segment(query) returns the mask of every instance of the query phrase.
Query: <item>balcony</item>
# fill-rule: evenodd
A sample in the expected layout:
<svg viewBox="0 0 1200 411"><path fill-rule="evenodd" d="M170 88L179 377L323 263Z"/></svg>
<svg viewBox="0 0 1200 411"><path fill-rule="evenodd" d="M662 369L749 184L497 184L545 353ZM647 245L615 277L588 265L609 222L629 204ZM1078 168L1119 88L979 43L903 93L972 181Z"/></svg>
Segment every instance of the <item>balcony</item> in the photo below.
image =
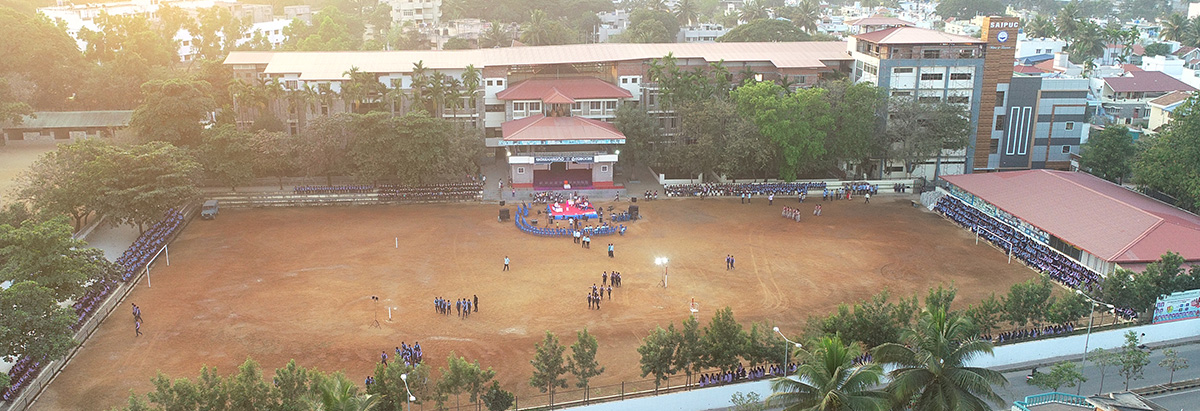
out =
<svg viewBox="0 0 1200 411"><path fill-rule="evenodd" d="M1012 408L1013 411L1070 411L1093 410L1096 408L1087 402L1085 397L1057 392L1052 392L1025 397L1024 401L1015 401Z"/></svg>

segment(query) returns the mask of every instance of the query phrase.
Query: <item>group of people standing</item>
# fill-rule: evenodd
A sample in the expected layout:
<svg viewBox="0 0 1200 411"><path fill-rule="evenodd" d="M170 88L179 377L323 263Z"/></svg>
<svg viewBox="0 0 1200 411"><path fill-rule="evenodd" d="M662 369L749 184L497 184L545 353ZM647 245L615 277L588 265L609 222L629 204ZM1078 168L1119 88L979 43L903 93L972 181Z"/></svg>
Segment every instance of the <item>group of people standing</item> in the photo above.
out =
<svg viewBox="0 0 1200 411"><path fill-rule="evenodd" d="M140 326L142 322L141 312L140 308L135 303L131 303L132 305L132 314L134 318L135 326L135 337L140 336L143 334L140 330Z"/></svg>
<svg viewBox="0 0 1200 411"><path fill-rule="evenodd" d="M440 314L449 315L455 312L460 318L465 319L473 312L478 312L478 296L473 294L473 298L461 298L452 303L450 300L436 297L434 302L435 306L435 311Z"/></svg>

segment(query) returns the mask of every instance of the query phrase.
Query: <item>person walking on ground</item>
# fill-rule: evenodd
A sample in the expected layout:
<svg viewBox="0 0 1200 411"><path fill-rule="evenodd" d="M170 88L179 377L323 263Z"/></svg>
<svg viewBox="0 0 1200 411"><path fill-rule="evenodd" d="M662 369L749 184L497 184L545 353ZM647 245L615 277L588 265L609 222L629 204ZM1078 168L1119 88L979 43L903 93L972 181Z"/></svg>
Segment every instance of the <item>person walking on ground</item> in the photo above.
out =
<svg viewBox="0 0 1200 411"><path fill-rule="evenodd" d="M773 202L774 194L772 193L768 195L768 197L769 205L773 205Z"/></svg>
<svg viewBox="0 0 1200 411"><path fill-rule="evenodd" d="M731 255L730 254L729 261L729 269L733 270L734 268L735 270L735 260L733 256Z"/></svg>
<svg viewBox="0 0 1200 411"><path fill-rule="evenodd" d="M505 256L504 261L503 271L507 271L509 270L509 266L510 260L508 256Z"/></svg>
<svg viewBox="0 0 1200 411"><path fill-rule="evenodd" d="M869 204L871 196L870 193L866 193L864 196L866 205L867 204Z"/></svg>
<svg viewBox="0 0 1200 411"><path fill-rule="evenodd" d="M609 245L608 243L608 255L610 258L614 258L614 244L610 243Z"/></svg>
<svg viewBox="0 0 1200 411"><path fill-rule="evenodd" d="M382 363L386 368L387 364L387 360L388 356L387 355L386 350L382 351L381 352L381 361Z"/></svg>
<svg viewBox="0 0 1200 411"><path fill-rule="evenodd" d="M141 322L142 320L140 308L136 305L137 304L131 303L133 307L132 309L132 313L136 322Z"/></svg>
<svg viewBox="0 0 1200 411"><path fill-rule="evenodd" d="M478 299L477 295L473 295L473 301L472 305L474 312L478 312Z"/></svg>
<svg viewBox="0 0 1200 411"><path fill-rule="evenodd" d="M135 330L136 334L135 337L140 336L143 334L140 330L141 321L139 320L137 321L135 321Z"/></svg>

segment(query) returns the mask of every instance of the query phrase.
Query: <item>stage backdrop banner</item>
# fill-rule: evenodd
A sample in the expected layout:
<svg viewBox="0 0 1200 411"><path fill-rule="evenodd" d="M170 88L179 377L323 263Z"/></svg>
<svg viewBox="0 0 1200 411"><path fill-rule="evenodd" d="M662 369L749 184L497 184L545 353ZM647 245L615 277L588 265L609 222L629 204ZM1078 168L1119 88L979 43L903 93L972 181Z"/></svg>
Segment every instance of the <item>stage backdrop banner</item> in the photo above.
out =
<svg viewBox="0 0 1200 411"><path fill-rule="evenodd" d="M1178 292L1165 296L1160 297L1157 301L1153 317L1152 323L1155 324L1200 318L1200 289Z"/></svg>

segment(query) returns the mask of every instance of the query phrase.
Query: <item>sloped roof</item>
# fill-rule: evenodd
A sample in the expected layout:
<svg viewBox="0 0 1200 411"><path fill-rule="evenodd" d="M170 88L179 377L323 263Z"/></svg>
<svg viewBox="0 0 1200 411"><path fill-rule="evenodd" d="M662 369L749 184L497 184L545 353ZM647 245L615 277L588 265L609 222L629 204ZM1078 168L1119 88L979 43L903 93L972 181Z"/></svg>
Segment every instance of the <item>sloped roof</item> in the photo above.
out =
<svg viewBox="0 0 1200 411"><path fill-rule="evenodd" d="M511 66L633 61L659 59L670 53L679 60L700 59L709 62L768 62L778 68L827 68L826 62L852 61L852 57L846 54L846 43L839 41L822 42L676 43L635 44L631 43L609 43L515 47L462 50L384 51L300 52L231 52L223 64L267 64L264 74L299 74L299 80L341 80L348 78L343 74L354 67L368 73L410 73L417 62L432 70L460 70L471 64L478 68L492 66Z"/></svg>
<svg viewBox="0 0 1200 411"><path fill-rule="evenodd" d="M570 103L578 99L621 98L631 98L632 94L626 90L608 82L595 78L564 78L560 79L531 79L520 82L498 93L495 98L502 100L541 100L547 103Z"/></svg>
<svg viewBox="0 0 1200 411"><path fill-rule="evenodd" d="M951 34L935 30L913 27L895 27L854 36L855 38L879 44L985 44L986 41L976 38Z"/></svg>
<svg viewBox="0 0 1200 411"><path fill-rule="evenodd" d="M1116 92L1157 92L1180 91L1196 91L1196 89L1177 79L1176 79L1165 73L1157 71L1131 71L1126 76L1106 77L1102 79Z"/></svg>
<svg viewBox="0 0 1200 411"><path fill-rule="evenodd" d="M624 140L625 136L612 124L597 120L574 116L566 117L548 117L540 114L502 123L503 141L545 141L568 140Z"/></svg>
<svg viewBox="0 0 1200 411"><path fill-rule="evenodd" d="M1157 106L1164 109L1171 109L1185 101L1192 96L1192 92L1178 91L1175 91L1149 101L1149 105Z"/></svg>
<svg viewBox="0 0 1200 411"><path fill-rule="evenodd" d="M898 18L885 16L877 14L871 16L848 21L845 24L852 26L870 26L889 25L910 26L914 26L914 23L903 20Z"/></svg>
<svg viewBox="0 0 1200 411"><path fill-rule="evenodd" d="M1178 253L1187 261L1200 261L1200 217L1085 173L1047 170L1026 170L1006 172L943 176L946 180L1009 213L1073 245L1105 260L1118 263L1155 261L1169 250Z"/></svg>
<svg viewBox="0 0 1200 411"><path fill-rule="evenodd" d="M1014 72L1018 73L1027 74L1038 74L1047 73L1048 71L1042 69L1035 66L1029 65L1015 65L1014 68Z"/></svg>
<svg viewBox="0 0 1200 411"><path fill-rule="evenodd" d="M1039 54L1017 59L1023 64L1035 64L1044 61L1053 60L1054 56L1051 54Z"/></svg>
<svg viewBox="0 0 1200 411"><path fill-rule="evenodd" d="M134 110L116 110L114 111L81 111L59 112L35 112L34 117L24 116L21 124L5 127L8 128L35 129L64 128L118 127L128 127Z"/></svg>

